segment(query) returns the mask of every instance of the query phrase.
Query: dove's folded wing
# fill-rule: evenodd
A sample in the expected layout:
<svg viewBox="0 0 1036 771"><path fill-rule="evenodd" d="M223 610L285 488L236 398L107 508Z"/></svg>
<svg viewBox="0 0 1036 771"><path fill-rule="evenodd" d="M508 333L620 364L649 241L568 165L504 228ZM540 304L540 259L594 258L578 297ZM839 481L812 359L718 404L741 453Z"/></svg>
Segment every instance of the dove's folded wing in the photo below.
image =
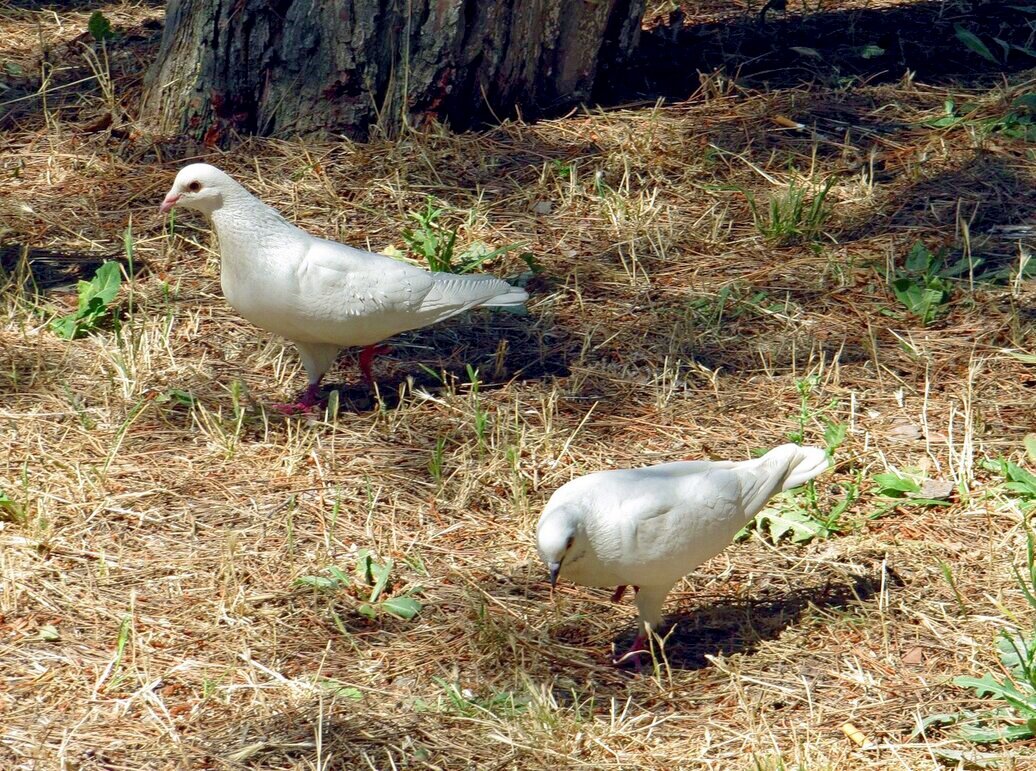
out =
<svg viewBox="0 0 1036 771"><path fill-rule="evenodd" d="M301 294L310 302L326 309L333 316L345 317L365 316L373 314L408 314L419 308L433 286L432 276L425 271L391 257L370 253L341 244L320 239L313 239L305 258L299 265L299 286Z"/></svg>

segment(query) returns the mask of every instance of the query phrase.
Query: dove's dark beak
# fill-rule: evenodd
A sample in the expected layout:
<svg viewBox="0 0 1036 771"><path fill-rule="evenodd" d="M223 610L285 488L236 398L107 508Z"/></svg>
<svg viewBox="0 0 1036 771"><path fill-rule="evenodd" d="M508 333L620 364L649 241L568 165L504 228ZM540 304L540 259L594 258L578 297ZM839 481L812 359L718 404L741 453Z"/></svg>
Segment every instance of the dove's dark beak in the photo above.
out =
<svg viewBox="0 0 1036 771"><path fill-rule="evenodd" d="M165 197L160 206L160 212L164 214L169 212L177 203L181 195L170 192Z"/></svg>
<svg viewBox="0 0 1036 771"><path fill-rule="evenodd" d="M553 591L556 584L561 567L561 562L548 563L550 585Z"/></svg>

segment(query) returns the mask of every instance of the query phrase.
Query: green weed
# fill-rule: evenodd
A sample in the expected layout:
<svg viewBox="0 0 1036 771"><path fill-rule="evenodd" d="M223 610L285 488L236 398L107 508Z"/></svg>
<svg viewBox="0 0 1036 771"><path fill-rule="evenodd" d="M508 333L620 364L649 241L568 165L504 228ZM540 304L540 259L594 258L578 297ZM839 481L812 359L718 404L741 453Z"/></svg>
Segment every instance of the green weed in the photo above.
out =
<svg viewBox="0 0 1036 771"><path fill-rule="evenodd" d="M747 201L757 230L765 238L781 245L814 242L821 236L824 224L830 212L827 203L827 196L834 182L833 177L827 179L815 194L810 195L810 190L793 182L782 192L773 194L769 199L765 209L758 204L754 194L750 191L739 188Z"/></svg>
<svg viewBox="0 0 1036 771"><path fill-rule="evenodd" d="M78 307L74 313L53 319L49 327L60 337L70 340L97 330L104 321L111 320L118 327L118 319L112 311L112 306L121 286L122 279L120 265L113 261L105 261L97 270L91 281L79 281L77 285L78 297Z"/></svg>
<svg viewBox="0 0 1036 771"><path fill-rule="evenodd" d="M997 645L1002 673L996 674L988 672L981 677L961 676L954 678L953 683L959 687L972 689L977 697L1001 703L993 709L934 715L923 721L919 731L933 724L955 725L957 735L964 740L982 744L1036 738L1036 619L1033 624L1026 631L1001 629ZM1016 580L1031 609L1036 612L1036 544L1032 531L1027 529L1026 567L1024 573L1015 568Z"/></svg>
<svg viewBox="0 0 1036 771"><path fill-rule="evenodd" d="M6 492L0 489L0 522L8 521L13 522L23 522L25 519L25 507L8 496Z"/></svg>
<svg viewBox="0 0 1036 771"><path fill-rule="evenodd" d="M327 575L308 575L299 577L294 582L296 586L308 587L323 592L332 593L347 589L361 601L356 608L357 613L371 620L383 613L405 620L413 619L423 607L421 602L413 596L422 590L417 586L409 587L402 592L386 596L395 560L390 558L380 561L375 559L367 549L359 549L352 577L336 565L327 569ZM341 630L345 627L336 618L336 624Z"/></svg>
<svg viewBox="0 0 1036 771"><path fill-rule="evenodd" d="M1009 56L1016 51L1036 60L1036 50L1021 45L1010 43L996 37L988 38L993 47L977 35L956 22L954 29L956 38L967 48L984 59L998 66L1003 66L1007 64ZM994 46L997 52L994 54Z"/></svg>
<svg viewBox="0 0 1036 771"><path fill-rule="evenodd" d="M1018 465L1003 458L994 460L986 460L983 464L985 468L999 472L1005 480L1001 487L1013 497L1017 498L1025 511L1036 507L1036 475ZM1036 452L1036 446L1029 450Z"/></svg>
<svg viewBox="0 0 1036 771"><path fill-rule="evenodd" d="M945 100L943 116L924 122L925 126L933 128L953 128L966 126L977 131L980 135L997 134L1029 142L1036 142L1036 94L1024 94L1015 98L1003 113L989 117L978 117L979 104L966 103L958 107L955 101L951 99Z"/></svg>
<svg viewBox="0 0 1036 771"><path fill-rule="evenodd" d="M957 277L969 270L968 262L962 259L952 266L947 266L943 257L930 251L922 242L917 241L908 254L903 268L897 270L889 285L898 301L927 326L941 314L952 296L953 290L950 278ZM969 268L975 268L974 262Z"/></svg>
<svg viewBox="0 0 1036 771"><path fill-rule="evenodd" d="M509 244L496 249L490 249L485 243L475 242L460 252L456 252L457 228L448 229L439 222L444 210L436 206L433 198L428 197L424 210L409 215L417 224L415 228L403 229L402 238L412 253L426 261L431 271L461 274L471 272L487 261L519 248L519 244ZM526 258L531 270L533 264Z"/></svg>
<svg viewBox="0 0 1036 771"><path fill-rule="evenodd" d="M438 484L442 484L444 461L444 452L446 444L446 437L440 436L437 440L428 462L428 470L434 481Z"/></svg>

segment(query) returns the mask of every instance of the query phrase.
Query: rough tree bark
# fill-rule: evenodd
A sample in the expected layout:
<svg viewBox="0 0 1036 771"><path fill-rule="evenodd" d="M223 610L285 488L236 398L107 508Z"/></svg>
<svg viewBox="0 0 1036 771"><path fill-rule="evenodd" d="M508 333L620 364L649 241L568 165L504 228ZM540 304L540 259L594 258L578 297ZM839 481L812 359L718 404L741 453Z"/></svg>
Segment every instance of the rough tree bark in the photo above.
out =
<svg viewBox="0 0 1036 771"><path fill-rule="evenodd" d="M334 131L363 138L374 125L391 134L406 120L412 125L432 116L460 129L489 118L511 116L519 109L528 117L588 99L601 65L621 63L637 44L645 0L271 0L170 0L159 55L148 75L142 112L162 131L191 134L212 144L232 133L287 134Z"/></svg>

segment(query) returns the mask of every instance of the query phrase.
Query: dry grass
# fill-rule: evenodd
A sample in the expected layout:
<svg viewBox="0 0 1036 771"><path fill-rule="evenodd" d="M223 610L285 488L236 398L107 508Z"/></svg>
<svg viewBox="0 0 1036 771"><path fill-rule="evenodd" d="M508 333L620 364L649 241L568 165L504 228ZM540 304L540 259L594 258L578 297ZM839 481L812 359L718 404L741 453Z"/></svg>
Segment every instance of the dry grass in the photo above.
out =
<svg viewBox="0 0 1036 771"><path fill-rule="evenodd" d="M1031 145L967 125L927 129L947 98L980 103L980 115L993 115L1028 86L1019 78L991 90L903 83L756 91L711 77L692 101L659 108L589 114L456 136L433 130L386 142L244 140L229 152L204 154L309 230L377 249L392 244L428 194L447 204L462 241L524 242L542 264L527 317L479 314L399 339L381 366L383 405L372 405L350 386L336 417L287 421L262 410L303 384L295 353L238 318L221 298L215 242L203 222L186 215L170 236L155 209L177 167L199 150L137 132L120 114L112 130L84 131L103 104L89 84L12 106L0 138L0 237L7 271L0 327L0 486L26 513L0 526L0 766L13 769L228 768L505 768L914 769L936 767L944 750L975 751L936 729L911 738L919 718L975 704L950 678L995 669L994 632L1026 606L1010 572L1024 542L1021 510L978 460L1003 455L1021 461L1021 437L1036 424L1031 370L1004 349L1033 351L1032 281L959 283L947 315L925 329L890 294L884 270L916 241L980 255L1010 270L1030 243L1036 166ZM612 644L629 643L634 609L608 604L607 593L564 585L552 602L532 542L533 523L550 492L580 472L687 457L743 457L799 428L798 380L817 376L806 426L807 442L822 442L822 414L851 429L819 494L824 505L859 476L864 494L846 515L847 533L801 547L752 537L704 566L670 595L669 668L639 678L609 665ZM87 257L118 252L131 219L140 263L122 328L66 343L46 329L50 314L73 303L65 278ZM395 561L391 593L419 584L424 608L412 622L359 616L357 592L319 593L293 583L336 564L350 573L360 547ZM33 68L41 38L63 63L55 83L89 75L74 45L90 9L50 13L0 4L1 60ZM833 177L830 212L818 241L776 246L757 232L742 190L765 198ZM949 508L895 507L880 518L870 475L907 466L960 485ZM158 9L121 4L104 11L135 38L113 53L115 93L130 116ZM1029 768L1030 746L984 748L1006 768ZM438 441L444 442L441 482L428 468ZM512 276L524 267L510 255L490 268ZM861 748L841 731L849 721L868 739ZM194 396L194 407L163 398L175 388ZM483 374L477 395L466 381L466 363ZM39 284L25 281L24 245ZM944 578L940 564L950 565L960 599ZM337 379L356 381L349 356ZM483 440L476 433L479 410L489 416ZM449 373L441 385L418 365ZM775 115L819 129L780 126Z"/></svg>

